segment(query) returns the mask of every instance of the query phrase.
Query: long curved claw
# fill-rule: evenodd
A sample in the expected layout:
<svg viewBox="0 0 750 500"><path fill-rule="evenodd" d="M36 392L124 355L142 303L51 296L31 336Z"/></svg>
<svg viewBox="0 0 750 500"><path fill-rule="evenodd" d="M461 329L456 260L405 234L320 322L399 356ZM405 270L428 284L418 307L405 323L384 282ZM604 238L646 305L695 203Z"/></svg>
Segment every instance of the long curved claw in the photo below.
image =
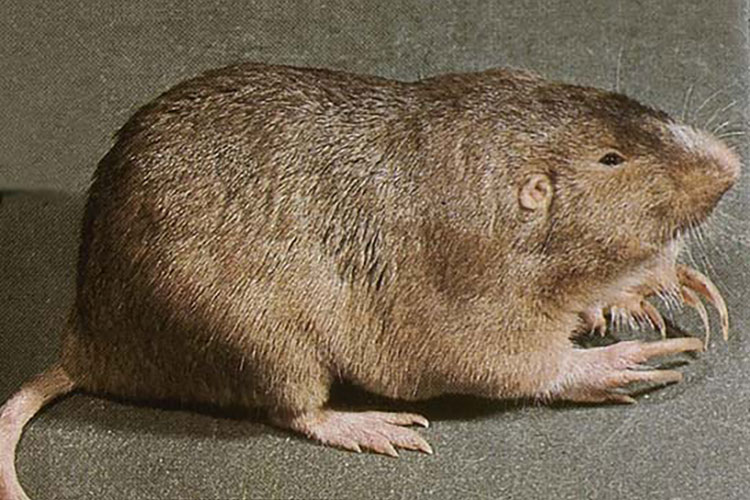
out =
<svg viewBox="0 0 750 500"><path fill-rule="evenodd" d="M650 303L645 300L640 304L642 309L652 326L657 329L660 333L662 338L666 339L666 324L660 312Z"/></svg>
<svg viewBox="0 0 750 500"><path fill-rule="evenodd" d="M710 279L698 271L680 264L677 268L677 274L679 281L683 288L683 292L687 288L697 293L713 305L719 314L724 341L728 340L729 328L728 310L725 301L716 287Z"/></svg>
<svg viewBox="0 0 750 500"><path fill-rule="evenodd" d="M698 313L704 325L705 335L704 347L707 349L709 344L710 332L710 325L707 311L697 294L691 289L684 286L682 288L682 295L684 302L695 309Z"/></svg>

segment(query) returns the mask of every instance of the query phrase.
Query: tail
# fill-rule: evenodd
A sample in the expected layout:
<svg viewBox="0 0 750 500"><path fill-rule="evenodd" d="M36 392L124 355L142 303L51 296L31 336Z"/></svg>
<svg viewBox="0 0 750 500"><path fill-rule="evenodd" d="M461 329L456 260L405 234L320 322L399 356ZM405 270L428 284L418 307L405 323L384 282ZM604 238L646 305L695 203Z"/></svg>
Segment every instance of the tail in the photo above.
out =
<svg viewBox="0 0 750 500"><path fill-rule="evenodd" d="M18 481L15 466L15 450L21 436L24 425L45 405L54 399L73 390L76 385L58 362L45 371L30 380L0 408L0 500L29 500Z"/></svg>

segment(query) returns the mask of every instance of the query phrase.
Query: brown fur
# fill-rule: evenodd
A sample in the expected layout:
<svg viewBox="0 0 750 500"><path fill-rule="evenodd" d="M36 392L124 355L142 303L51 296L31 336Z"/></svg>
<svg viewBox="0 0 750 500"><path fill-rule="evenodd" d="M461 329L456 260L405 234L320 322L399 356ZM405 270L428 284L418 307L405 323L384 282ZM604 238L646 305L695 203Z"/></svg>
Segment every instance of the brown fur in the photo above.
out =
<svg viewBox="0 0 750 500"><path fill-rule="evenodd" d="M704 218L737 176L736 158L729 167L674 140L668 116L614 93L546 81L528 73L505 70L437 77L410 84L328 71L249 64L213 71L178 85L138 111L118 133L116 143L98 166L90 191L82 234L75 308L65 337L61 364L79 389L129 398L264 407L273 415L303 415L324 407L332 381L343 380L394 398L421 399L444 393L468 393L492 397L564 397L572 337L586 308L603 299L617 300L617 284L649 267L669 266L656 263L680 231ZM615 150L627 160L621 167L601 165L597 160ZM527 183L535 175L542 187Z"/></svg>

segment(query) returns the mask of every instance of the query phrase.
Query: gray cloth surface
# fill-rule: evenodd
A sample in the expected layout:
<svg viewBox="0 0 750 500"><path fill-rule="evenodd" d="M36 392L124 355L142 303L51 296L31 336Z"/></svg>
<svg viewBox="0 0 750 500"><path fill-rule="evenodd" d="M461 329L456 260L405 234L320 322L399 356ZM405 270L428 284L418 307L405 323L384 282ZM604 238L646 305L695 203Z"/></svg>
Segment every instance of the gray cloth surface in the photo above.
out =
<svg viewBox="0 0 750 500"><path fill-rule="evenodd" d="M728 121L723 131L741 131L748 118L748 6L746 1L565 1L391 2L311 1L101 2L60 4L17 0L5 3L0 20L0 187L4 194L0 208L0 399L5 400L24 380L56 358L58 335L72 302L78 227L87 183L96 162L110 146L112 134L137 107L178 81L208 68L245 60L328 67L403 79L498 66L525 67L555 79L616 89L709 129ZM728 344L720 338L714 314L712 348L682 367L686 381L642 397L635 406L534 406L447 397L421 404L391 403L365 394L344 392L338 399L378 408L393 407L421 411L433 422L423 433L437 451L433 457L404 452L399 460L334 451L272 427L259 420L136 406L73 394L44 410L27 428L18 453L19 477L32 498L244 499L257 498L593 498L743 499L750 490L750 344L748 238L748 175L720 205L702 245L693 246L693 259L714 278L728 301L733 329ZM687 331L701 331L696 314L687 310L673 317ZM747 157L746 137L734 134L729 140ZM656 339L658 334L642 331L638 337Z"/></svg>

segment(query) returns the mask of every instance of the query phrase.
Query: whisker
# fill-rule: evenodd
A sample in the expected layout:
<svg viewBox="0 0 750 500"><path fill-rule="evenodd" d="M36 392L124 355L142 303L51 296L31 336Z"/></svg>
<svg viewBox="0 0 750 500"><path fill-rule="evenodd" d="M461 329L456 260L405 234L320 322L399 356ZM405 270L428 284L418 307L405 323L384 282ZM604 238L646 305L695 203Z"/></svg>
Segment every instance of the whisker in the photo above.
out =
<svg viewBox="0 0 750 500"><path fill-rule="evenodd" d="M716 136L720 139L725 139L731 137L739 137L747 135L748 134L744 131L730 131Z"/></svg>
<svg viewBox="0 0 750 500"><path fill-rule="evenodd" d="M712 229L720 227L716 212L699 229L704 248L704 250L708 249L712 250L711 255L715 255L722 259L722 268L731 268L732 263L723 247L718 244L710 234ZM721 291L730 297L735 300L740 300L740 294L735 290L730 287L724 286L720 279L721 275L713 265L707 251L703 254L706 267L711 275L715 277L715 284Z"/></svg>
<svg viewBox="0 0 750 500"><path fill-rule="evenodd" d="M735 242L750 248L750 235L748 235L748 221L736 217L729 213L723 211L717 210L711 227L719 232L730 241Z"/></svg>
<svg viewBox="0 0 750 500"><path fill-rule="evenodd" d="M694 111L692 115L693 120L695 119L708 103L709 103L715 98L732 85L725 87L717 90L708 96Z"/></svg>
<svg viewBox="0 0 750 500"><path fill-rule="evenodd" d="M720 124L711 131L711 133L715 135L719 133L719 132L732 124L732 120L727 120Z"/></svg>
<svg viewBox="0 0 750 500"><path fill-rule="evenodd" d="M737 100L732 100L730 103L719 109L715 111L711 116L705 123L702 128L707 131L710 127L710 124L717 118L737 104Z"/></svg>
<svg viewBox="0 0 750 500"><path fill-rule="evenodd" d="M705 267L711 275L717 275L716 271L709 258L707 250L709 250L704 232L705 229L702 227L697 227L696 231L698 238L701 254L702 261ZM715 246L714 244L713 248L716 254L721 254Z"/></svg>
<svg viewBox="0 0 750 500"><path fill-rule="evenodd" d="M624 45L621 45L618 52L616 67L615 80L615 92L619 93L620 91L621 76L622 58L624 50Z"/></svg>
<svg viewBox="0 0 750 500"><path fill-rule="evenodd" d="M694 85L695 84L691 83L687 90L684 98L682 107L681 118L680 117L681 122L685 123L687 117L687 113L694 89ZM705 100L704 102L699 109L705 104ZM692 115L695 116L695 114Z"/></svg>

